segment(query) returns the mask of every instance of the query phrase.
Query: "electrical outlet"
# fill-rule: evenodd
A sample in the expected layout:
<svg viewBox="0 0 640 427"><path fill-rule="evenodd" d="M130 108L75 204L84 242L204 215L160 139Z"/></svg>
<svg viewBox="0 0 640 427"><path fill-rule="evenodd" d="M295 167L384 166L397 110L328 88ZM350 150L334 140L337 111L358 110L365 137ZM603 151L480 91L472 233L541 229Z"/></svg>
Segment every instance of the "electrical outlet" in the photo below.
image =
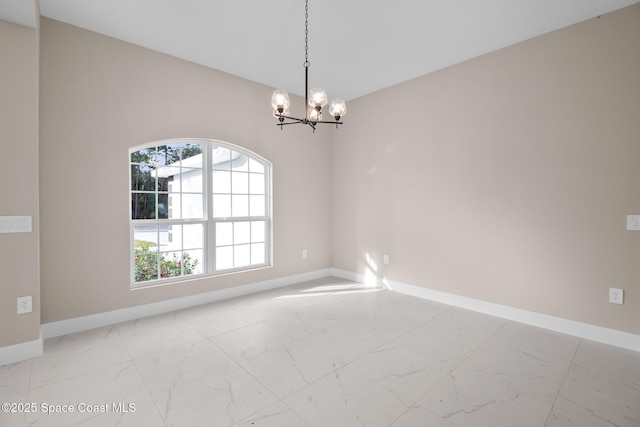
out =
<svg viewBox="0 0 640 427"><path fill-rule="evenodd" d="M303 251L302 249L302 257L303 259L307 259L308 257L308 252L305 248Z"/></svg>
<svg viewBox="0 0 640 427"><path fill-rule="evenodd" d="M624 289L613 288L609 288L609 302L615 304L623 304Z"/></svg>
<svg viewBox="0 0 640 427"><path fill-rule="evenodd" d="M28 313L32 312L32 296L26 296L22 297L18 297L17 300L17 313L20 314Z"/></svg>
<svg viewBox="0 0 640 427"><path fill-rule="evenodd" d="M383 262L386 266L387 265L391 262L390 261L389 255L385 254L383 257Z"/></svg>

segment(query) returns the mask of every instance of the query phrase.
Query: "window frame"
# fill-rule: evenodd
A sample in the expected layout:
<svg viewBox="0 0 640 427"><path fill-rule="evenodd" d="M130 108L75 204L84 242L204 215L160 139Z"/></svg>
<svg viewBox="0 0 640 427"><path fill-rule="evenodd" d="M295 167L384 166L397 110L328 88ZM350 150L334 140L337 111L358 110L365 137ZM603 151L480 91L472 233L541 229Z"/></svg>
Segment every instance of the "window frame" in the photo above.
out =
<svg viewBox="0 0 640 427"><path fill-rule="evenodd" d="M134 289L186 281L206 277L211 277L272 267L272 163L255 152L237 145L219 140L203 138L175 138L151 142L128 148L129 200L129 223L130 243L129 247L130 261L129 266L130 288ZM202 218L159 218L159 203L156 202L156 219L133 219L133 194L139 191L133 189L132 154L138 151L177 144L200 144L202 148L202 204L203 214ZM184 274L172 277L160 277L160 266L158 266L158 278L146 281L135 281L136 258L135 237L136 227L158 227L158 250L160 250L160 227L165 226L186 225L202 224L203 230L202 236L203 240L202 270L200 273ZM251 159L263 167L264 194L256 193L252 195L264 195L264 215L251 216L249 210L246 216L234 216L231 210L230 216L220 217L214 216L214 198L213 177L215 169L213 162L213 149L219 147L247 156L247 171L247 180L251 180L250 173L260 174L249 170ZM264 242L248 242L251 255L251 244L264 243L264 262L219 270L217 263L217 238L216 231L218 223L257 222L264 221ZM232 187L228 194L232 200L234 195L245 195L250 200L251 190L247 188L247 194L234 192ZM235 251L236 246L246 245L233 242L229 246ZM156 181L154 194L161 194ZM230 162L229 173L238 173L233 170ZM180 250L185 252L183 240ZM184 194L181 187L180 194ZM167 212L171 208L167 205Z"/></svg>

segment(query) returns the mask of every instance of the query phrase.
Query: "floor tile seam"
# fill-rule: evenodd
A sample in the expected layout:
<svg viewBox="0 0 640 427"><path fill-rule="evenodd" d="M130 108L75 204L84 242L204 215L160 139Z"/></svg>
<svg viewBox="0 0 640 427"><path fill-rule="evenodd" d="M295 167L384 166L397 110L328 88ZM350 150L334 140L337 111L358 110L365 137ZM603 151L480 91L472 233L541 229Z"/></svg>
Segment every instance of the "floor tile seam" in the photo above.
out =
<svg viewBox="0 0 640 427"><path fill-rule="evenodd" d="M356 318L364 316L376 311L383 312L385 310L392 311L403 310L403 312L410 311L416 313L421 313L421 311L417 309L411 308L398 307L387 304L380 304L347 320L352 320ZM420 321L415 322L402 315L396 316L408 323L414 324L416 328L432 320L440 315L442 313L438 313L428 319ZM446 308L444 311L448 310L450 308Z"/></svg>
<svg viewBox="0 0 640 427"><path fill-rule="evenodd" d="M552 409L562 385L559 387L555 397L553 403L544 402L539 399L521 391L515 390L502 384L487 380L479 376L470 370L463 368L464 364L483 346L488 342L502 330L508 326L512 321L507 320L503 325L494 332L491 336L469 353L467 357L458 364L455 368L451 369L450 374L461 371L472 376L478 380L484 382L497 386L507 391L514 393L518 396L522 395L528 398L545 405L549 405ZM566 377L568 372L564 373Z"/></svg>
<svg viewBox="0 0 640 427"><path fill-rule="evenodd" d="M601 427L615 427L613 423L594 414L597 419L590 419L583 416L582 415L564 408L557 408L555 404L554 404L551 409L550 413L545 421L545 427L550 419L550 418L556 411L570 416L573 418L577 418L581 420L590 425L597 425ZM601 424L600 420L604 421L607 424Z"/></svg>
<svg viewBox="0 0 640 427"><path fill-rule="evenodd" d="M313 427L313 425L312 421L305 417L304 415L297 411L292 407L283 400L285 399L282 399L281 402L295 414L308 424L309 426Z"/></svg>
<svg viewBox="0 0 640 427"><path fill-rule="evenodd" d="M344 364L323 375L320 377L302 387L290 393L286 396L281 399L282 402L286 404L285 400L289 398L295 394L300 392L306 389L332 375L337 373L339 370L346 369L348 364ZM352 368L348 370L357 375L362 376L368 379L369 378L360 373L353 370ZM303 417L299 414L301 417L311 425L314 425L310 421ZM376 381L370 380L374 382Z"/></svg>
<svg viewBox="0 0 640 427"><path fill-rule="evenodd" d="M449 377L455 377L455 375L460 373L472 376L477 382L489 384L504 391L508 395L512 395L516 398L523 396L527 398L535 401L550 408L554 407L551 403L545 402L530 396L527 394L520 391L514 390L502 384L498 384L480 377L471 371L466 370L461 368L462 367L458 367L450 371L447 375L446 375L434 386L429 391L433 390ZM425 393L416 403L416 405L421 400L429 393Z"/></svg>
<svg viewBox="0 0 640 427"><path fill-rule="evenodd" d="M333 371L334 372L352 363L389 344L392 340L385 340L383 344L377 346L366 352L362 354L357 356L351 360L342 362L343 361L338 361L321 349L313 345L302 342L302 343L318 351L331 360L336 363L341 363L342 365L338 368ZM373 338L378 338L376 336L347 325L343 325L348 328L364 334L368 337ZM316 331L317 332L323 331L327 328ZM331 327L337 326L340 324L336 324ZM302 339L298 340L302 341Z"/></svg>
<svg viewBox="0 0 640 427"><path fill-rule="evenodd" d="M578 373L587 377L594 380L605 383L616 388L618 388L622 386L632 388L640 392L640 384L636 383L630 383L623 377L618 378L614 380L603 376L585 368L572 364L568 369L567 376L574 370Z"/></svg>
<svg viewBox="0 0 640 427"><path fill-rule="evenodd" d="M340 320L332 320L338 323L341 323L352 320L358 317L369 313L381 307L379 306L375 306L377 307L372 307L366 310ZM317 305L327 304L331 304L331 301L328 301Z"/></svg>
<svg viewBox="0 0 640 427"><path fill-rule="evenodd" d="M495 331L488 337L484 340L473 347L469 349L468 354L458 363L452 369L452 371L459 369L463 365L474 355L494 336L502 329L506 326L503 325Z"/></svg>
<svg viewBox="0 0 640 427"><path fill-rule="evenodd" d="M545 426L549 422L549 418L553 415L554 412L559 412L581 420L590 425L598 425L598 427L617 427L613 423L608 420L602 419L604 418L597 417L597 421L593 419L586 418L581 415L563 408L557 408L554 404L549 415L549 416L545 422ZM600 423L600 419L606 423L604 424Z"/></svg>
<svg viewBox="0 0 640 427"><path fill-rule="evenodd" d="M503 329L509 321L505 321L505 323L498 328L485 340L477 345L475 348L471 348L467 356L454 366L447 365L447 364L441 361L436 360L434 361L442 363L449 368L450 372L452 372L457 369L461 366L476 352L494 336L502 329ZM431 321L439 317L451 309L456 307L450 307L445 310L441 313L425 322L389 341L385 345L390 344L409 334L418 328ZM374 351L384 346L384 345L372 350ZM418 350L414 350L419 353L424 354ZM425 358L429 356L425 354Z"/></svg>
<svg viewBox="0 0 640 427"><path fill-rule="evenodd" d="M412 332L427 322L425 322L415 326L411 329L389 340L387 340L382 344L372 349L350 361L344 363L341 367L345 367L356 362L356 361L361 359L393 343L402 337ZM428 356L417 350L409 349L410 351L415 352L422 355L435 363L439 361L429 358ZM349 327L357 330L361 332L370 337L377 338L373 335L361 330L354 327ZM454 369L453 367L450 371Z"/></svg>
<svg viewBox="0 0 640 427"><path fill-rule="evenodd" d="M159 393L160 392L156 393L150 393L149 397L153 403L154 407L163 423L164 427L168 427L167 424L165 417L162 412L160 408L159 408L155 398L154 399L154 395Z"/></svg>
<svg viewBox="0 0 640 427"><path fill-rule="evenodd" d="M560 388L559 386L557 390L554 397L553 402L545 401L524 391L514 389L514 388L506 384L502 384L479 376L472 371L464 368L460 365L455 369L452 372L460 371L473 376L475 378L480 381L488 383L501 388L510 392L514 393L518 396L523 396L527 398L535 401L543 405L549 406L553 408L559 392Z"/></svg>
<svg viewBox="0 0 640 427"><path fill-rule="evenodd" d="M307 387L317 381L319 379L310 382L301 374L306 384L298 389L293 391L287 395L281 398L272 390L258 378L254 375L244 366L242 362L267 353L268 352L264 352L259 354L239 361L234 360L245 373L251 377L272 394L280 401L297 392ZM268 351L271 351L282 348L290 344L294 341L298 341L302 344L307 346L315 350L315 348L307 345L299 340L294 340L289 343L279 346Z"/></svg>
<svg viewBox="0 0 640 427"><path fill-rule="evenodd" d="M445 312L449 310L449 307L447 309L435 316L431 318L424 322L422 322L393 338L388 340L383 344L371 350L366 354L368 354L377 350L396 341L401 338L411 333L420 327L438 317ZM364 333L365 333L369 336L376 337L370 334L365 331L357 330ZM353 327L351 328L358 329Z"/></svg>
<svg viewBox="0 0 640 427"><path fill-rule="evenodd" d="M437 414L421 404L420 405L420 401L426 397L430 392L439 386L453 374L454 370L451 370L427 392L422 395L416 402L412 407L418 407L443 420L455 426L458 426L458 424L453 422L453 421L443 417Z"/></svg>
<svg viewBox="0 0 640 427"><path fill-rule="evenodd" d="M29 386L28 392L37 390L63 382L79 378L88 375L90 375L103 370L127 363L132 363L134 366L138 375L140 374L135 364L134 359L130 357L129 359L119 361L115 362L102 366L80 373L74 373L73 375L62 378L57 380L33 387Z"/></svg>
<svg viewBox="0 0 640 427"><path fill-rule="evenodd" d="M178 381L174 383L169 387L158 389L143 398L149 397L152 401L156 410L157 411L165 426L167 425L163 412L156 402L156 397L160 396L166 393L173 394L172 390L177 387L181 386L197 384L201 384L199 380L193 379L195 380L182 381ZM248 372L242 366L238 366L247 374L268 392L275 400L258 409L246 417L239 420L232 420L233 424L231 426L238 424L262 411L272 405L273 405L282 400L263 384ZM209 386L205 386L207 388L216 388ZM138 400L144 399L142 398Z"/></svg>
<svg viewBox="0 0 640 427"><path fill-rule="evenodd" d="M558 410L565 413L590 423L591 424L597 424L602 427L624 427L615 423L605 418L602 414L598 413L583 405L565 396L562 397L569 402L585 409L594 418L587 418L580 413L575 412L571 409L563 408L558 408ZM553 408L556 408L555 403Z"/></svg>
<svg viewBox="0 0 640 427"><path fill-rule="evenodd" d="M27 400L30 400L31 391L35 392L44 388L56 385L65 381L75 380L82 377L120 365L131 364L135 370L135 374L136 373L147 394L145 397L152 396L138 369L133 360L126 360L128 361L123 361L106 366L100 368L92 371L76 375L66 378L34 388L29 390L27 394Z"/></svg>
<svg viewBox="0 0 640 427"><path fill-rule="evenodd" d="M282 344L265 351L243 358L237 358L219 346L216 342L211 339L214 337L208 337L204 339L206 339L227 357L244 370L247 371L241 363L245 361L256 357L261 356L267 353L284 347L290 344L295 341L300 341L294 338L286 344Z"/></svg>
<svg viewBox="0 0 640 427"><path fill-rule="evenodd" d="M265 386L261 382L260 384L264 387L276 397L277 402L273 402L258 410L248 416L234 422L230 427L238 426L243 423L250 420L251 418L255 416L262 411L278 403L280 403L310 425L311 427L312 425L303 415L299 413L293 408L284 401L284 400L292 395L290 394L282 398L280 398ZM301 389L295 392L302 390Z"/></svg>
<svg viewBox="0 0 640 427"><path fill-rule="evenodd" d="M336 320L326 319L327 324L325 327L323 319L323 327L321 327L316 330L309 332L305 335L300 337L295 337L291 336L288 332L280 328L276 325L272 325L268 323L268 319L263 322L267 324L282 333L292 338L293 341L301 341L306 338L312 335L325 330L336 327L341 326L345 327L349 329L355 330L360 333L363 333L369 337L374 338L378 338L378 337L358 328L345 324L352 320L360 315L357 315L348 319L340 320ZM288 344L284 344L283 346Z"/></svg>
<svg viewBox="0 0 640 427"><path fill-rule="evenodd" d="M164 388L154 391L151 390L144 377L140 371L136 362L136 361L140 359L134 359L133 362L135 368L141 381L145 388L148 394L149 395L147 396L152 398L154 394L159 393L157 392L165 391L172 388L175 385L183 383L185 381L177 381L170 386L171 387Z"/></svg>
<svg viewBox="0 0 640 427"><path fill-rule="evenodd" d="M356 359L340 367L316 380L312 383L304 387L297 391L298 392L304 389L309 387L313 384L320 381L325 378L333 374L338 374L338 371L347 370L353 375L361 377L376 384L378 386L384 389L390 393L398 400L400 404L407 407L407 410L411 408L415 404L405 404L403 400L398 397L396 393L385 386L357 371L348 366L360 358L356 358Z"/></svg>
<svg viewBox="0 0 640 427"><path fill-rule="evenodd" d="M227 357L232 360L235 364L241 365L239 360L237 360L230 354L213 341L212 337L206 337L207 340L216 348L220 351Z"/></svg>
<svg viewBox="0 0 640 427"><path fill-rule="evenodd" d="M147 398L152 402L153 406L154 409L163 423L163 426L157 426L160 427L167 427L166 421L165 420L157 405L155 400L152 395L150 391L148 390L149 391L149 395L145 397L136 400L135 403Z"/></svg>
<svg viewBox="0 0 640 427"><path fill-rule="evenodd" d="M405 411L400 414L387 425L387 427L391 427L402 417L414 407L414 405L410 405Z"/></svg>
<svg viewBox="0 0 640 427"><path fill-rule="evenodd" d="M438 381L434 384L427 390L420 394L413 404L413 405L417 405L420 406L419 403L427 394L433 390L439 385L449 376L453 373L454 369L449 369L449 367L443 364L447 369L449 371ZM440 362L434 362L437 363L442 363ZM428 411L432 413L434 412ZM438 414L433 414L436 415Z"/></svg>
<svg viewBox="0 0 640 427"><path fill-rule="evenodd" d="M382 387L397 397L398 393L393 390L377 380L370 378L366 375L354 369L351 365L355 364L359 360L367 356L368 355L364 355L359 358L342 367L349 368L349 370L365 377ZM437 384L432 386L428 389L419 395L420 396L416 399L402 396L408 400L413 402L409 404L407 404L409 410L412 407L417 405L419 406L418 402L432 390L441 382L446 378L451 371L449 371ZM399 400L404 404L404 400L400 399ZM433 363L438 363L437 361ZM430 367L426 368L429 369Z"/></svg>
<svg viewBox="0 0 640 427"><path fill-rule="evenodd" d="M25 397L28 397L28 394L31 388L31 386L33 378L33 359L29 359L31 360L28 360L29 368L29 377L27 382L27 386L25 392Z"/></svg>
<svg viewBox="0 0 640 427"><path fill-rule="evenodd" d="M552 408L545 422L546 424L549 420L549 417L552 415L553 411L556 406L558 399L561 395L563 388L564 388L568 378L576 356L579 350L583 343L583 339L579 339L578 345L576 345L573 356L571 358L570 362L567 367L565 374L561 383L558 389L555 397L552 404ZM584 418L576 414L571 413L571 415L579 416L580 420Z"/></svg>
<svg viewBox="0 0 640 427"><path fill-rule="evenodd" d="M634 389L640 391L640 383L627 381L627 380L624 376L620 376L614 379L610 375L600 374L595 370L588 367L582 366L574 362L575 356L579 350L578 346L571 363L568 368L565 380L572 371L590 378L607 384L615 387L626 386Z"/></svg>
<svg viewBox="0 0 640 427"><path fill-rule="evenodd" d="M364 358L380 350L389 345L393 345L393 343L402 337L410 333L422 325L418 325L413 328L389 340L387 340L382 344L374 348L363 354L348 362L344 363L343 367L354 364L359 360ZM406 348L407 351L420 355L427 359L434 364L438 363L442 363L415 349L401 346L401 347ZM375 336L366 333L366 331L362 331L358 330L364 333L371 337ZM456 368L450 368L446 365L444 365L451 371Z"/></svg>
<svg viewBox="0 0 640 427"><path fill-rule="evenodd" d="M423 406L418 403L420 401L416 401L416 403L415 403L408 408L406 412L401 415L401 416L405 414L407 412L413 409L421 409L425 411L435 417L449 424L453 427L461 427L461 426L453 421L442 417L431 410L430 409ZM392 427L393 423L391 423L388 427ZM394 421L395 424L400 417Z"/></svg>
<svg viewBox="0 0 640 427"><path fill-rule="evenodd" d="M241 329L261 323L267 323L263 321L265 320L257 320L254 322L252 322L221 332L210 335L202 333L196 326L190 323L191 326L200 334L205 338L209 339L210 338L229 333L234 332L240 329Z"/></svg>
<svg viewBox="0 0 640 427"><path fill-rule="evenodd" d="M238 366L242 371L257 383L273 397L276 401L266 404L265 406L258 409L254 412L243 418L239 420L233 421L232 427L233 426L237 425L249 419L264 410L278 402L282 403L289 407L279 396L258 378L255 376L248 370L245 367L241 362L236 360L229 355L221 349L220 349L223 353L232 359ZM187 384L192 381L186 381L179 384ZM289 408L293 411L297 414L292 408ZM157 412L160 412L159 407ZM164 422L164 417L160 416L162 417ZM212 344L216 345L215 343ZM155 405L155 398L154 403Z"/></svg>
<svg viewBox="0 0 640 427"><path fill-rule="evenodd" d="M267 321L263 321L265 323L279 332L283 333L291 338L295 341L299 341L323 329L320 329L316 330L312 332L309 332L304 335L299 337L295 337L293 336L282 328Z"/></svg>
<svg viewBox="0 0 640 427"><path fill-rule="evenodd" d="M503 385L492 382L478 376L470 371L464 370L459 367L446 374L443 378L418 400L416 401L415 405L424 409L442 419L443 419L440 415L436 414L420 404L419 402L431 391L436 388L449 377L454 377L456 373L462 372L464 374L472 376L478 382L489 384L501 390L510 398L516 399L523 397L536 402L549 408L547 416L545 419L545 424L555 405L547 402L544 402L525 393L511 389ZM452 420L445 419L448 422L457 425Z"/></svg>
<svg viewBox="0 0 640 427"><path fill-rule="evenodd" d="M559 368L561 370L567 369L571 366L573 357L575 353L575 348L571 357L563 358L560 356L547 353L542 355L537 355L532 352L526 350L513 345L505 341L502 345L508 349L515 352L520 354L529 359L534 360L546 366ZM536 342L536 347L540 346ZM495 349L499 348L496 345Z"/></svg>
<svg viewBox="0 0 640 427"><path fill-rule="evenodd" d="M129 357L129 361L134 359L129 348L126 343L124 338L119 328L118 327L119 324L114 324L116 325L112 325L110 330L114 331L116 334L120 343L127 353Z"/></svg>
<svg viewBox="0 0 640 427"><path fill-rule="evenodd" d="M484 340L477 345L469 351L468 355L455 366L452 371L458 369L472 357L479 350L485 345L502 330L511 322L507 320L498 328Z"/></svg>

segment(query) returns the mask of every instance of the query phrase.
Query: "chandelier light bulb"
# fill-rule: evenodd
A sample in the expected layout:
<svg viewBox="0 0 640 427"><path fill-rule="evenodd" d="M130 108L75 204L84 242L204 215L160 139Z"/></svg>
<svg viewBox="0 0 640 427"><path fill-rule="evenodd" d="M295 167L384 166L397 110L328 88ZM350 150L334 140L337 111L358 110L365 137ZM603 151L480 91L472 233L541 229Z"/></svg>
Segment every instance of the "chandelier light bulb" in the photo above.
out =
<svg viewBox="0 0 640 427"><path fill-rule="evenodd" d="M310 106L307 110L308 112L308 118L311 122L315 123L316 122L321 121L322 115L321 116L321 111L315 107Z"/></svg>
<svg viewBox="0 0 640 427"><path fill-rule="evenodd" d="M347 113L347 110L345 101L341 99L336 99L331 102L329 111L330 113L335 119L337 121Z"/></svg>
<svg viewBox="0 0 640 427"><path fill-rule="evenodd" d="M275 90L272 95L272 101L271 99L272 107L280 114L285 114L284 111L289 109L290 103L289 97L287 92L283 90Z"/></svg>
<svg viewBox="0 0 640 427"><path fill-rule="evenodd" d="M280 123L284 122L284 117L282 116L288 116L292 114L289 111L289 107L284 107L282 110L282 111L275 109L273 111L273 116L279 118L277 119L281 122Z"/></svg>
<svg viewBox="0 0 640 427"><path fill-rule="evenodd" d="M319 110L327 104L328 100L326 92L322 89L318 88L313 88L315 89L311 89L310 94L309 101L309 105L317 110Z"/></svg>

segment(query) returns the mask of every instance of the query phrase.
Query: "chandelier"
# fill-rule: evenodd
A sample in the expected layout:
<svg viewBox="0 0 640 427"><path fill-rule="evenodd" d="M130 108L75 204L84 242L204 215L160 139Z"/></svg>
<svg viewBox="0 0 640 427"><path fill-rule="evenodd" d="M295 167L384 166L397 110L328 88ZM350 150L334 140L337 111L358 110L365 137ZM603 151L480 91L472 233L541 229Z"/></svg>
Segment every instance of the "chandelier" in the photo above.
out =
<svg viewBox="0 0 640 427"><path fill-rule="evenodd" d="M290 103L289 96L287 92L283 90L275 90L272 96L271 103L274 110L273 115L279 119L277 125L282 129L284 125L299 124L304 124L309 125L315 133L316 124L335 124L337 129L341 123L339 119L346 114L346 104L344 100L338 99L332 100L329 109L329 114L334 117L334 121L322 121L322 109L328 102L327 94L323 89L315 88L308 91L308 73L310 64L308 60L308 0L305 0L305 60L304 64L305 74L305 101L306 113L304 118L298 118L291 116L289 111Z"/></svg>

